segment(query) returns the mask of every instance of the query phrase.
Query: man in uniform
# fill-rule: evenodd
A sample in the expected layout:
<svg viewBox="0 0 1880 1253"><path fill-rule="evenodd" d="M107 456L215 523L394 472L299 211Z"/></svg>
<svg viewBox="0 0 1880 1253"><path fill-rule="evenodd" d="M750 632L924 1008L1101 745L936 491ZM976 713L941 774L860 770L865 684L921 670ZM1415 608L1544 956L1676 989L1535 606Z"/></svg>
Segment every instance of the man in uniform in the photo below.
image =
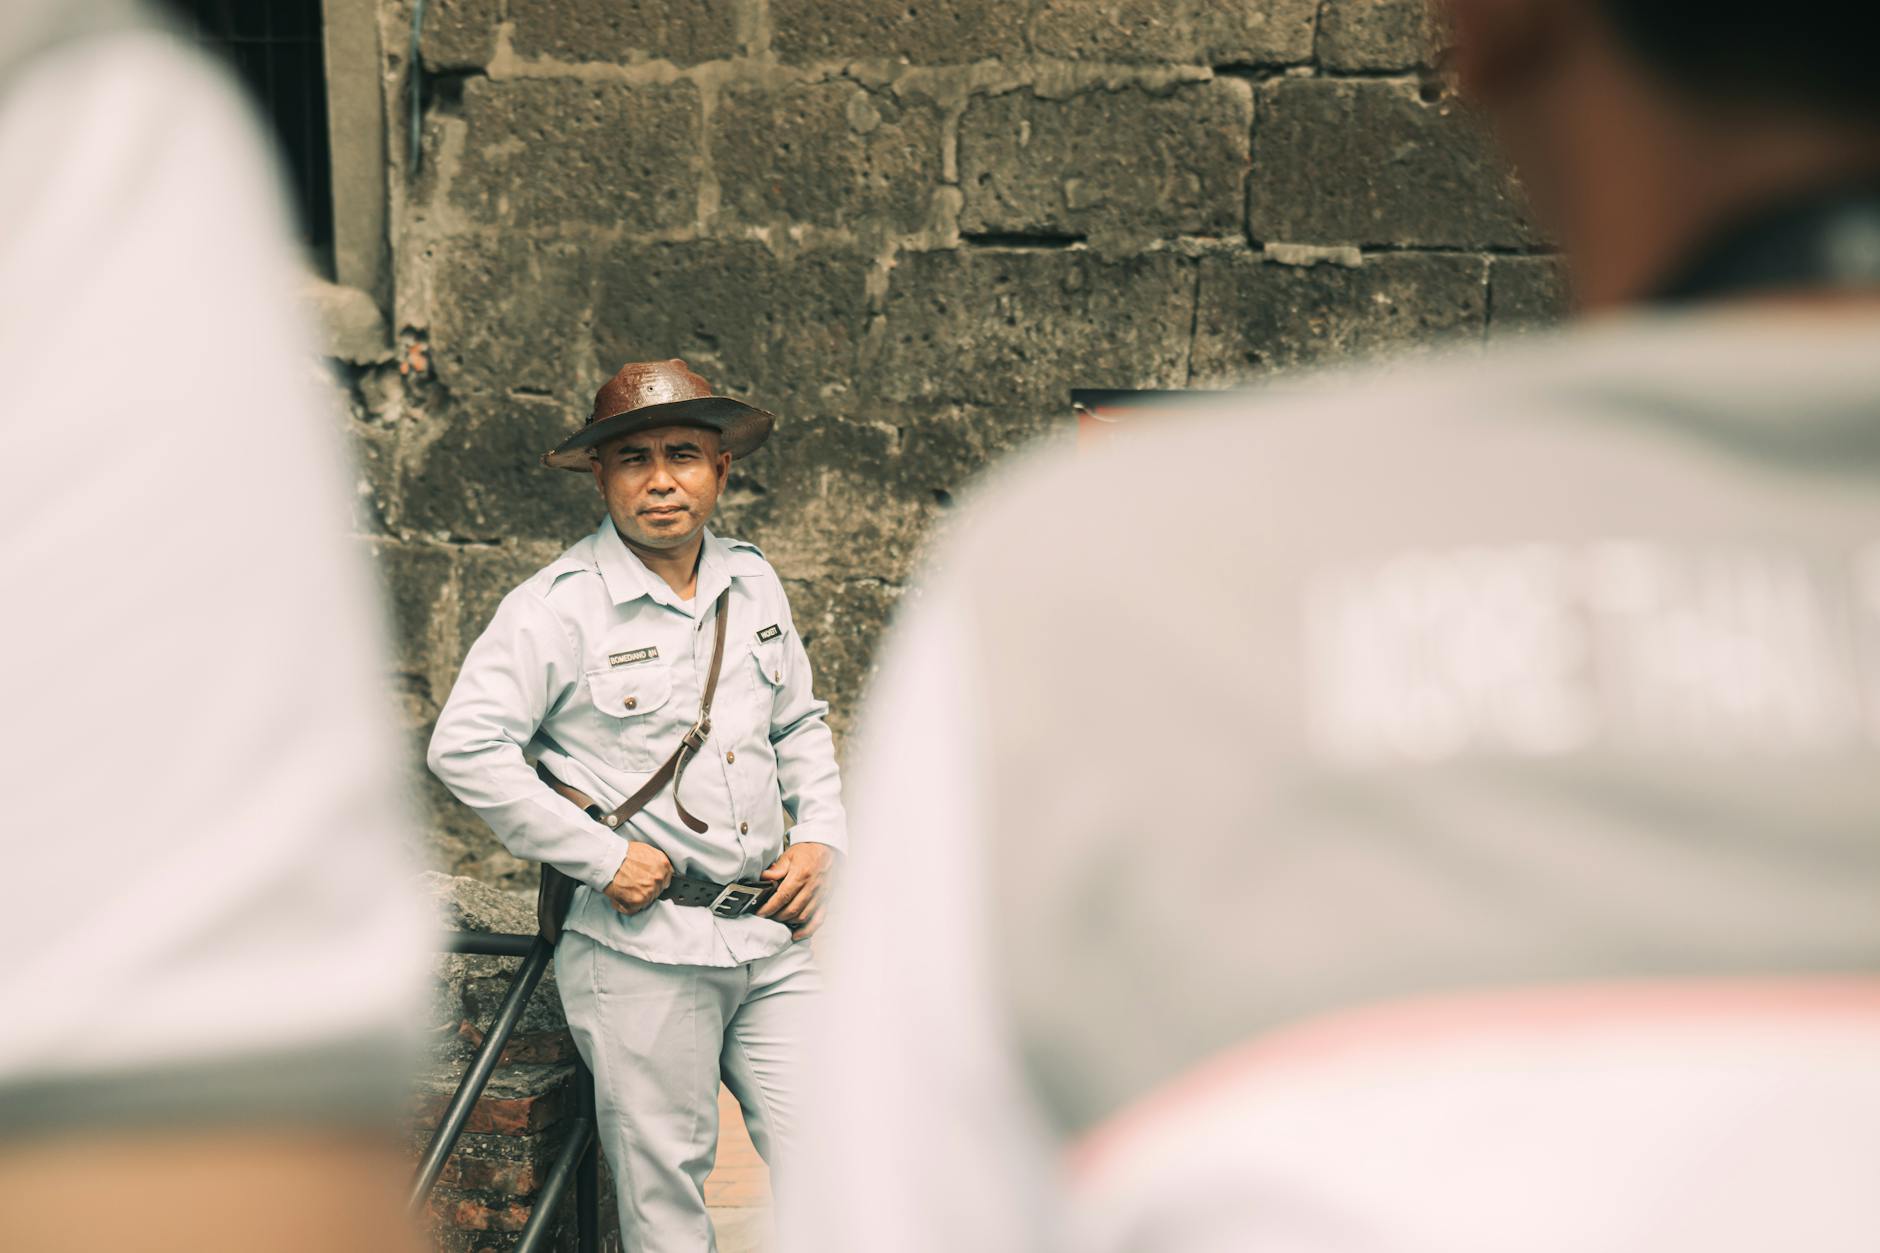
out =
<svg viewBox="0 0 1880 1253"><path fill-rule="evenodd" d="M1871 5L1660 0L1448 0L1459 85L1488 113L1566 256L1587 320L1551 338L1287 395L1243 396L1119 434L1104 451L1017 471L965 513L919 605L896 627L857 750L857 859L831 961L828 1125L818 1131L815 1253L1286 1249L1291 1253L1858 1250L1880 1247L1880 301L1880 78L1871 63Z"/></svg>
<svg viewBox="0 0 1880 1253"><path fill-rule="evenodd" d="M542 862L576 884L556 951L556 974L576 1044L594 1074L603 1142L615 1176L626 1248L652 1253L713 1247L702 1186L714 1160L720 1078L739 1100L755 1146L767 1162L788 1164L797 1150L802 1025L819 989L807 939L822 923L831 869L846 836L831 736L779 577L753 545L716 536L707 526L733 460L753 453L771 432L773 415L719 395L679 360L629 364L599 391L589 422L544 458L548 466L592 474L608 515L594 532L511 592L468 654L429 746L429 766L518 856Z"/></svg>

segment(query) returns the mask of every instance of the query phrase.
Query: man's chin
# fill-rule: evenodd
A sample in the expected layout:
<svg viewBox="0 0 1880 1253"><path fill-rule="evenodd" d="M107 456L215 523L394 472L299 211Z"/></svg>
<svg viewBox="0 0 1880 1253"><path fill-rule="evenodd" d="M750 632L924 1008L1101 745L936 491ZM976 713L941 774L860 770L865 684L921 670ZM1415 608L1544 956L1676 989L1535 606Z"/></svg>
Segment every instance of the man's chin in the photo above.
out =
<svg viewBox="0 0 1880 1253"><path fill-rule="evenodd" d="M704 525L688 513L675 515L665 521L636 517L629 526L619 527L624 537L637 546L656 550L674 548L684 545L696 536Z"/></svg>

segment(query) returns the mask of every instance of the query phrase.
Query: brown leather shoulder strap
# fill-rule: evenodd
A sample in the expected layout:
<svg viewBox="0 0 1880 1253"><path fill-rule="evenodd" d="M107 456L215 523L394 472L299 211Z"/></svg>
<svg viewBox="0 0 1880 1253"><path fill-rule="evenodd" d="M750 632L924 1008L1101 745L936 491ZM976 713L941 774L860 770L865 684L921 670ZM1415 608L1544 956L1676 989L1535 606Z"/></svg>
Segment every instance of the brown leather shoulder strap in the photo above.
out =
<svg viewBox="0 0 1880 1253"><path fill-rule="evenodd" d="M702 750L711 730L710 715L723 658L728 626L728 608L731 589L728 585L715 601L715 633L713 658L702 697L699 719L686 733L670 761L672 767L675 809L682 822L693 831L702 834L709 829L708 825L687 812L679 795L679 788L688 759ZM644 795L648 800L658 790L653 786L651 793L644 787L635 797Z"/></svg>
<svg viewBox="0 0 1880 1253"><path fill-rule="evenodd" d="M589 797L556 779L538 765L538 774L554 789L610 828L617 829L637 813L671 781L675 791L675 807L681 820L694 832L705 833L710 827L686 810L676 793L688 759L702 750L711 730L710 714L724 655L727 634L730 591L728 586L715 601L716 620L713 657L703 693L699 719L685 734L676 750L641 787L610 813L602 813Z"/></svg>
<svg viewBox="0 0 1880 1253"><path fill-rule="evenodd" d="M676 792L688 757L700 751L711 731L710 714L723 659L728 627L729 587L715 601L716 620L713 658L702 697L700 717L674 752L637 791L611 812L603 812L590 797L556 778L538 762L536 771L543 782L607 827L616 830L636 814L670 781L674 786L676 811L689 828L703 834L709 826L686 811ZM537 901L538 930L551 944L557 942L574 893L575 882L544 863Z"/></svg>

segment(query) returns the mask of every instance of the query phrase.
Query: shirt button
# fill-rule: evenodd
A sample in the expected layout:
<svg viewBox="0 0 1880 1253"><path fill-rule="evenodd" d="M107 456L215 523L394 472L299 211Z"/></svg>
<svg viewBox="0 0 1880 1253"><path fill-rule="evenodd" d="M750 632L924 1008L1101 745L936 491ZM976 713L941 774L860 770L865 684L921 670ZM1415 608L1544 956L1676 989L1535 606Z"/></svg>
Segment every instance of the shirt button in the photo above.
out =
<svg viewBox="0 0 1880 1253"><path fill-rule="evenodd" d="M735 751L727 751L726 756L727 764L735 762Z"/></svg>
<svg viewBox="0 0 1880 1253"><path fill-rule="evenodd" d="M739 831L741 835L748 834L749 828L748 822L740 822Z"/></svg>
<svg viewBox="0 0 1880 1253"><path fill-rule="evenodd" d="M637 707L637 698L629 695L624 702L625 708L631 710Z"/></svg>

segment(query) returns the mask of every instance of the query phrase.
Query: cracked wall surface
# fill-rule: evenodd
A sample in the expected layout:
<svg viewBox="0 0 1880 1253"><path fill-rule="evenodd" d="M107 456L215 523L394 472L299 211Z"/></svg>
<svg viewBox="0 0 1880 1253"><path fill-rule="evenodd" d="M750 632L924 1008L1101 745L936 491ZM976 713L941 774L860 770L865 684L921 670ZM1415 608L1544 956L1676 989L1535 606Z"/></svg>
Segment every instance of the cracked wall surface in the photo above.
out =
<svg viewBox="0 0 1880 1253"><path fill-rule="evenodd" d="M735 467L718 526L760 544L784 577L838 734L850 732L881 630L958 488L1007 450L1068 438L1071 387L1225 387L1340 356L1454 339L1478 342L1552 318L1562 303L1555 263L1482 140L1433 83L1421 0L431 0L422 37L422 162L407 177L408 0L382 6L395 298L392 359L354 366L345 378L360 471L358 527L388 580L397 637L397 688L416 760L463 655L505 591L597 524L599 505L586 478L539 468L536 458L585 416L595 389L625 360L680 356L722 389L784 416L767 449ZM519 887L533 878L416 766L413 772L441 868Z"/></svg>

